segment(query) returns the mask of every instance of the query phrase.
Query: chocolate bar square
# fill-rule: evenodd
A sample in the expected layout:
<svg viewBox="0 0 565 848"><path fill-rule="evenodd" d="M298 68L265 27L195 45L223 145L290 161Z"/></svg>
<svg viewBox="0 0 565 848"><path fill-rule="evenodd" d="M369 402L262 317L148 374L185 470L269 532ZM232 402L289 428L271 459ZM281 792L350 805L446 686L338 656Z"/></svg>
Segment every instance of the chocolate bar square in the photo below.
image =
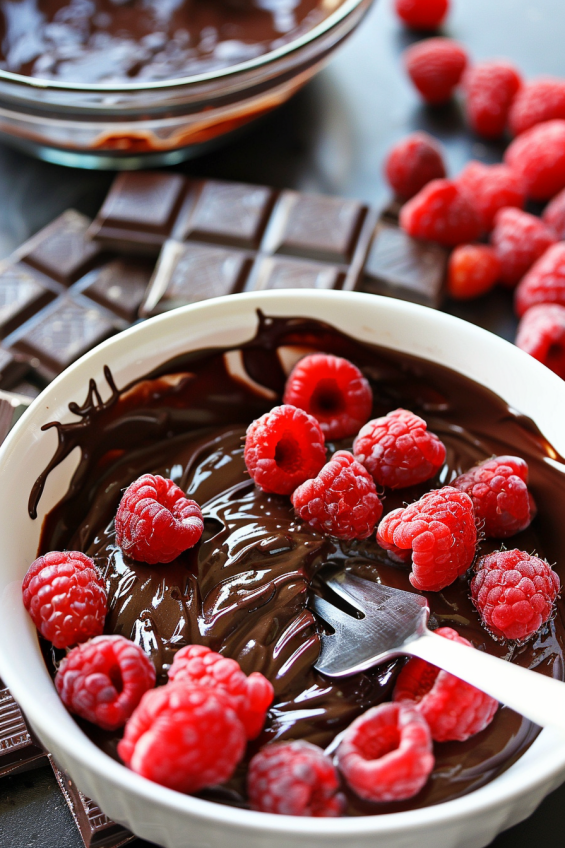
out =
<svg viewBox="0 0 565 848"><path fill-rule="evenodd" d="M321 289L333 289L339 286L344 275L339 269L331 265L274 257L266 257L258 260L253 275L252 283L255 289L287 289L291 288L308 289L312 288Z"/></svg>
<svg viewBox="0 0 565 848"><path fill-rule="evenodd" d="M41 283L32 270L20 263L14 264L10 263L0 269L0 337L4 337L34 314L56 296L54 292L47 288Z"/></svg>
<svg viewBox="0 0 565 848"><path fill-rule="evenodd" d="M14 772L18 770L23 770L43 759L46 755L40 744L32 735L28 728L22 712L4 683L0 680L0 777Z"/></svg>
<svg viewBox="0 0 565 848"><path fill-rule="evenodd" d="M21 382L30 370L30 366L28 362L16 356L11 352L0 346L0 389L4 390L9 389L13 389L15 385Z"/></svg>
<svg viewBox="0 0 565 848"><path fill-rule="evenodd" d="M136 320L139 308L145 296L147 287L153 272L153 262L148 260L126 257L113 260L90 272L85 279L85 285L81 287L81 292L85 295L109 309L130 323Z"/></svg>
<svg viewBox="0 0 565 848"><path fill-rule="evenodd" d="M232 183L216 181L207 181L202 187L194 210L183 227L179 225L180 237L248 248L258 248L274 199L274 191L264 186L256 186L240 183Z"/></svg>
<svg viewBox="0 0 565 848"><path fill-rule="evenodd" d="M86 233L89 223L89 219L73 210L67 210L50 225L42 230L29 242L27 251L21 255L21 259L47 276L66 286L71 285L90 269L98 258L101 251L100 246L87 238Z"/></svg>

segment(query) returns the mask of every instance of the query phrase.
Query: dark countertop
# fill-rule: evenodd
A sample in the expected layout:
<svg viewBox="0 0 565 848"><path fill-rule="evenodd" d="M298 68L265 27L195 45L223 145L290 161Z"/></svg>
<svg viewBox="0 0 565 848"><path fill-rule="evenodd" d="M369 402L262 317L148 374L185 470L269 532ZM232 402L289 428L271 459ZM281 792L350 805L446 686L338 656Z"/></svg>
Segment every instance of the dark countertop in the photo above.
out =
<svg viewBox="0 0 565 848"><path fill-rule="evenodd" d="M360 198L373 204L385 203L389 195L380 172L385 154L393 142L415 128L427 129L445 144L450 173L456 174L470 157L489 162L500 160L501 146L483 143L466 131L459 107L455 104L433 110L424 108L402 72L398 55L411 39L391 14L392 0L378 0L365 22L324 71L290 102L228 146L180 167L189 174L226 178ZM453 10L445 33L462 41L475 59L509 56L527 76L564 74L565 5L562 0L452 0ZM7 253L69 206L93 216L100 204L113 175L67 169L36 161L0 145L0 257ZM48 765L34 771L3 779L0 785L0 848L82 848L82 842ZM563 848L562 810L565 805L565 785L551 795L528 821L504 833L492 843L492 848ZM497 291L471 304L450 304L446 309L512 340L515 328L509 294ZM137 839L131 848L149 848L149 844Z"/></svg>

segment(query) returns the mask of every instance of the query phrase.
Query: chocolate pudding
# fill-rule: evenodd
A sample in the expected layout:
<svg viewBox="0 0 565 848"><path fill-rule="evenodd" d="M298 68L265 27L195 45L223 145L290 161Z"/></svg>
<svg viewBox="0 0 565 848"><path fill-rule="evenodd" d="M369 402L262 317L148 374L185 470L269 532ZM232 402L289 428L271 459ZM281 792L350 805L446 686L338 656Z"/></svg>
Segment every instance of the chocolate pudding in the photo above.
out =
<svg viewBox="0 0 565 848"><path fill-rule="evenodd" d="M45 519L39 553L65 548L81 550L93 558L106 579L109 603L106 632L121 634L141 645L154 662L161 685L177 649L198 642L237 660L245 672L260 671L272 681L276 694L261 737L249 745L249 755L273 739L306 739L326 749L361 712L389 698L403 660L336 682L315 672L323 625L311 611L311 596L322 591L317 575L323 567L335 567L412 592L407 568L393 562L374 539L344 543L317 533L295 517L288 497L264 494L250 481L243 459L243 438L248 424L280 402L286 376L282 363L292 350L319 350L346 357L358 366L370 381L374 395L373 418L401 406L420 414L447 446L446 462L436 477L423 485L384 494L385 513L417 498L431 488L445 485L477 462L496 454L515 454L527 460L539 514L528 529L506 541L506 546L535 551L556 565L562 580L565 576L559 556L565 545L562 499L565 465L534 424L490 391L446 367L422 359L359 342L332 327L310 319L265 317L260 312L255 336L235 351L206 349L179 356L120 390L105 369L112 396L104 403L93 380L84 405L70 404L76 419L72 424L52 423L60 435L57 452L30 494L32 518L49 472L78 446L83 454L66 495ZM128 559L116 545L113 520L123 489L145 471L170 477L201 505L206 527L201 541L170 564L151 567ZM425 788L411 801L387 804L365 803L349 791L347 815L375 814L415 808L458 797L488 782L514 762L536 738L539 728L502 706L489 727L466 742L435 743L436 766ZM452 626L479 649L563 680L564 629L561 611L525 646L497 643L485 631L469 598L468 578L462 577L440 593L425 593L432 611L431 626ZM202 792L204 798L245 806L245 762L227 785ZM119 736L80 722L87 734L114 758ZM491 540L480 542L481 555L501 546ZM328 445L328 451L351 447L351 439ZM52 668L57 659L46 645L45 655ZM242 363L249 381L233 366Z"/></svg>

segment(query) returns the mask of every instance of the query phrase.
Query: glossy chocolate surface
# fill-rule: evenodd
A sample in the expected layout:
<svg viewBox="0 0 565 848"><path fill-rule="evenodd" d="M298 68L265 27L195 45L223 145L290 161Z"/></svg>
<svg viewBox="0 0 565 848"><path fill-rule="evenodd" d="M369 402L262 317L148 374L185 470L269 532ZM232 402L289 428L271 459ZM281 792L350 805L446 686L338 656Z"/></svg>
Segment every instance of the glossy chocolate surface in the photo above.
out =
<svg viewBox="0 0 565 848"><path fill-rule="evenodd" d="M80 548L94 558L105 575L109 592L107 630L134 639L152 656L162 684L176 650L187 643L199 642L238 660L245 671L260 670L272 680L277 695L261 738L249 748L277 739L305 738L326 748L361 711L390 697L400 661L337 683L312 670L318 654L320 626L309 608L310 593L318 591L316 574L324 565L334 565L412 592L406 569L393 563L372 539L344 544L318 534L294 517L288 498L263 494L248 479L242 457L242 438L248 423L279 402L285 378L280 351L309 348L344 355L358 365L373 384L375 417L403 405L422 415L447 446L446 464L431 483L385 495L385 511L418 498L428 487L444 485L476 462L493 454L514 453L529 461L531 487L540 512L530 528L506 543L547 557L564 577L559 558L565 539L561 510L564 466L532 422L512 410L491 392L445 367L410 356L362 344L332 328L312 320L260 317L256 336L234 353L217 350L198 351L176 358L130 386L117 390L107 370L113 396L103 403L93 382L84 406L71 405L77 422L57 426L60 448L30 496L30 514L34 510L49 470L79 445L83 454L67 495L46 519L40 549ZM150 567L127 559L115 545L113 519L123 487L145 471L170 476L202 505L206 528L201 542L168 566ZM539 729L503 707L487 729L467 742L435 744L436 766L427 786L410 802L382 805L364 803L349 793L349 815L370 814L417 807L456 797L480 786L509 766L531 744ZM526 647L496 644L483 629L468 597L468 581L463 577L440 593L428 593L433 626L452 626L478 648L563 679L564 628L560 611ZM227 786L205 792L205 798L245 805L243 765ZM83 724L86 731L114 757L117 737ZM232 375L234 357L242 359L253 386ZM491 541L480 544L481 554L498 547ZM328 448L350 446L346 440Z"/></svg>

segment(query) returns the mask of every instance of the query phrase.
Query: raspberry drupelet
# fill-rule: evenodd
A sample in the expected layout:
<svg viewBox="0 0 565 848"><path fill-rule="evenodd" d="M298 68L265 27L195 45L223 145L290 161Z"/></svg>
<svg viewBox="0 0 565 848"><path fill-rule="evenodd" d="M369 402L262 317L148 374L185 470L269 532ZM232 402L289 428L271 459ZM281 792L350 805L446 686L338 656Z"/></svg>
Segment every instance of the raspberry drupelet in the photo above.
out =
<svg viewBox="0 0 565 848"><path fill-rule="evenodd" d="M449 259L448 268L447 291L452 298L462 300L478 297L489 291L499 279L501 271L501 263L493 248L483 244L473 244L471 245L461 245L455 248Z"/></svg>
<svg viewBox="0 0 565 848"><path fill-rule="evenodd" d="M526 83L514 99L509 113L509 124L511 132L515 135L523 133L534 126L555 119L565 119L565 80L550 78L543 78Z"/></svg>
<svg viewBox="0 0 565 848"><path fill-rule="evenodd" d="M563 379L565 379L565 305L554 303L540 303L529 308L522 318L518 327L516 339L516 345L543 364Z"/></svg>
<svg viewBox="0 0 565 848"><path fill-rule="evenodd" d="M565 120L553 120L532 127L514 140L506 150L504 159L522 181L527 195L531 200L542 201L549 200L565 187Z"/></svg>
<svg viewBox="0 0 565 848"><path fill-rule="evenodd" d="M407 49L404 54L404 63L407 71L414 85L427 104L434 105L439 105L449 100L460 81L468 61L466 52L462 46L451 39L438 37L424 40L415 44Z"/></svg>
<svg viewBox="0 0 565 848"><path fill-rule="evenodd" d="M258 811L285 815L317 817L335 817L341 815L344 807L344 798L339 792L339 778L331 759L318 747L305 741L269 744L259 751L250 762L247 780L248 794L251 808Z"/></svg>
<svg viewBox="0 0 565 848"><path fill-rule="evenodd" d="M440 439L434 434L428 431L426 422L418 416L408 410L397 409L380 418L368 422L360 431L353 444L353 452L357 460L369 471L376 483L394 489L402 488L424 482L435 475L445 460L446 450Z"/></svg>
<svg viewBox="0 0 565 848"><path fill-rule="evenodd" d="M419 192L424 186L432 180L446 177L446 172L440 146L433 137L423 132L416 132L399 141L390 151L385 162L384 171L387 180L397 196L405 199L409 199Z"/></svg>
<svg viewBox="0 0 565 848"><path fill-rule="evenodd" d="M490 139L498 138L504 134L507 124L510 110L522 84L521 76L518 71L510 62L500 60L478 62L466 71L463 80L463 85L466 97L466 111L469 124L478 135Z"/></svg>
<svg viewBox="0 0 565 848"><path fill-rule="evenodd" d="M354 435L370 416L373 398L371 388L367 380L354 364L343 358L328 354L319 353L309 355L300 360L293 369L287 380L284 393L283 402L303 410L316 419L326 439L337 439Z"/></svg>
<svg viewBox="0 0 565 848"><path fill-rule="evenodd" d="M513 287L517 284L533 265L555 241L555 237L552 231L537 217L518 209L509 207L501 209L496 215L494 221L494 228L491 235L491 243L500 263L499 281L506 287Z"/></svg>
<svg viewBox="0 0 565 848"><path fill-rule="evenodd" d="M503 164L487 165L477 161L470 161L458 177L457 182L472 198L481 219L481 225L484 232L490 232L494 225L495 216L500 209L511 207L522 209L525 203L525 194L521 181L508 166Z"/></svg>
<svg viewBox="0 0 565 848"><path fill-rule="evenodd" d="M290 494L302 483L317 474L326 462L325 438L321 428L315 417L292 405L286 404L275 408L253 422L247 429L245 443L244 458L248 473L254 481L263 491L284 495Z"/></svg>
<svg viewBox="0 0 565 848"><path fill-rule="evenodd" d="M181 649L176 653L168 675L171 681L181 681L224 690L230 695L237 714L244 727L248 739L255 739L262 730L265 720L266 712L273 700L274 692L272 684L260 672L253 672L247 677L236 661L221 655L202 645L190 645Z"/></svg>
<svg viewBox="0 0 565 848"><path fill-rule="evenodd" d="M422 715L411 706L398 703L384 703L369 710L357 718L345 732L337 753L338 767L349 786L363 799L375 802L398 801L413 797L423 788L434 766L434 760L430 730Z"/></svg>
<svg viewBox="0 0 565 848"><path fill-rule="evenodd" d="M115 520L117 543L128 556L135 560L150 564L169 563L198 542L202 534L204 525L200 508L196 502L187 498L184 492L171 480L158 475L144 474L127 488L120 502Z"/></svg>
<svg viewBox="0 0 565 848"><path fill-rule="evenodd" d="M24 578L22 586L23 602L40 634L57 648L66 648L87 640L102 633L107 609L107 599L105 585L92 560L81 552L73 551L53 551L37 558L29 568Z"/></svg>
<svg viewBox="0 0 565 848"><path fill-rule="evenodd" d="M472 600L480 614L484 625L494 639L525 641L532 637L551 616L556 598L560 589L559 577L546 560L517 549L496 551L479 559L476 565L475 574L470 584Z"/></svg>
<svg viewBox="0 0 565 848"><path fill-rule="evenodd" d="M61 663L55 678L55 685L62 701L70 711L106 730L115 730L123 726L136 708L145 692L154 687L156 678L154 666L139 646L120 635L108 636L104 634L74 648Z"/></svg>
<svg viewBox="0 0 565 848"><path fill-rule="evenodd" d="M472 242L479 238L481 231L481 218L472 197L455 182L448 180L433 180L402 207L400 214L400 226L413 238L435 241L447 247L452 247L463 243Z"/></svg>
<svg viewBox="0 0 565 848"><path fill-rule="evenodd" d="M485 729L491 722L498 708L497 701L469 684L419 658L412 658L402 669L397 679L393 697L395 702L411 704L421 714L428 724L433 740L438 742L455 741L463 741ZM436 629L435 634L473 648L472 644L450 627Z"/></svg>
<svg viewBox="0 0 565 848"><path fill-rule="evenodd" d="M515 309L517 314L520 318L534 305L542 303L555 303L565 306L565 243L561 242L553 245L539 258L520 282L515 293Z"/></svg>

